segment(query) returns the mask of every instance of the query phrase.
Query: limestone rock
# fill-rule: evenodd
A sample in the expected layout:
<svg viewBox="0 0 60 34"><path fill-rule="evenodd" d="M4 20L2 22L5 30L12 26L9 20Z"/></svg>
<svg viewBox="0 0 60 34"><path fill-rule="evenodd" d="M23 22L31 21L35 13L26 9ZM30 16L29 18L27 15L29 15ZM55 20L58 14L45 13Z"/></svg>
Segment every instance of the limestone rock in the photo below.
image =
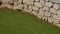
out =
<svg viewBox="0 0 60 34"><path fill-rule="evenodd" d="M34 2L36 0L31 0L29 1Z"/></svg>
<svg viewBox="0 0 60 34"><path fill-rule="evenodd" d="M60 16L60 10L57 11L58 16Z"/></svg>
<svg viewBox="0 0 60 34"><path fill-rule="evenodd" d="M48 22L52 23L53 21L52 17L48 17Z"/></svg>
<svg viewBox="0 0 60 34"><path fill-rule="evenodd" d="M27 7L28 9L27 4L25 4L23 5L24 9L27 9Z"/></svg>
<svg viewBox="0 0 60 34"><path fill-rule="evenodd" d="M28 9L31 13L32 11L32 7L34 6L30 5L29 4Z"/></svg>
<svg viewBox="0 0 60 34"><path fill-rule="evenodd" d="M37 16L37 17L41 19L43 16L42 15L38 13Z"/></svg>
<svg viewBox="0 0 60 34"><path fill-rule="evenodd" d="M39 13L41 16L44 16L44 11L45 10L41 9L40 8Z"/></svg>
<svg viewBox="0 0 60 34"><path fill-rule="evenodd" d="M43 7L45 5L44 0L40 0L40 7Z"/></svg>
<svg viewBox="0 0 60 34"><path fill-rule="evenodd" d="M48 21L47 17L45 16L41 18L44 19L42 20Z"/></svg>
<svg viewBox="0 0 60 34"><path fill-rule="evenodd" d="M50 0L45 0L45 2L48 2Z"/></svg>
<svg viewBox="0 0 60 34"><path fill-rule="evenodd" d="M34 5L38 7L41 7L41 4L39 2L35 2Z"/></svg>
<svg viewBox="0 0 60 34"><path fill-rule="evenodd" d="M57 14L57 10L53 8L50 8L50 13Z"/></svg>
<svg viewBox="0 0 60 34"><path fill-rule="evenodd" d="M14 6L13 9L14 10L18 9L18 6Z"/></svg>
<svg viewBox="0 0 60 34"><path fill-rule="evenodd" d="M37 6L33 6L33 10L36 11L40 10L39 9Z"/></svg>
<svg viewBox="0 0 60 34"><path fill-rule="evenodd" d="M57 20L58 16L56 15L52 15L53 19Z"/></svg>
<svg viewBox="0 0 60 34"><path fill-rule="evenodd" d="M60 0L48 0L55 3L60 3Z"/></svg>
<svg viewBox="0 0 60 34"><path fill-rule="evenodd" d="M57 24L59 23L59 20L53 20L54 23Z"/></svg>
<svg viewBox="0 0 60 34"><path fill-rule="evenodd" d="M23 8L23 4L19 4L18 7L22 9Z"/></svg>
<svg viewBox="0 0 60 34"><path fill-rule="evenodd" d="M49 7L44 6L43 8L44 10L49 11Z"/></svg>
<svg viewBox="0 0 60 34"><path fill-rule="evenodd" d="M57 11L58 16L60 16L60 10Z"/></svg>
<svg viewBox="0 0 60 34"><path fill-rule="evenodd" d="M32 11L32 13L33 15L37 16L38 12L34 11Z"/></svg>
<svg viewBox="0 0 60 34"><path fill-rule="evenodd" d="M45 2L45 6L49 7L53 6L53 3L51 2Z"/></svg>
<svg viewBox="0 0 60 34"><path fill-rule="evenodd" d="M36 0L34 1L38 1L40 0Z"/></svg>
<svg viewBox="0 0 60 34"><path fill-rule="evenodd" d="M23 3L25 3L29 0L23 0Z"/></svg>
<svg viewBox="0 0 60 34"><path fill-rule="evenodd" d="M55 9L59 9L59 4L54 4L53 7Z"/></svg>
<svg viewBox="0 0 60 34"><path fill-rule="evenodd" d="M51 16L50 12L46 11L45 12L45 16L49 17L50 16Z"/></svg>

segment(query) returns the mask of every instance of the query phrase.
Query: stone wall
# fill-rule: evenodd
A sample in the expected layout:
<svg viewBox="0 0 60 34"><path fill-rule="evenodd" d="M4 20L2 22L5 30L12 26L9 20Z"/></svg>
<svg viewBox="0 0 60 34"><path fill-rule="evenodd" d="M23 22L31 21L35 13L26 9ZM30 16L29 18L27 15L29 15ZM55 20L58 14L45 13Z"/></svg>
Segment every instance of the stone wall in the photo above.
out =
<svg viewBox="0 0 60 34"><path fill-rule="evenodd" d="M5 7L9 8L10 9L15 9L13 10L19 9L24 10L24 11L34 15L41 19L42 19L49 22L49 23L53 23L52 24L57 26L60 27L60 0L2 0L2 6Z"/></svg>

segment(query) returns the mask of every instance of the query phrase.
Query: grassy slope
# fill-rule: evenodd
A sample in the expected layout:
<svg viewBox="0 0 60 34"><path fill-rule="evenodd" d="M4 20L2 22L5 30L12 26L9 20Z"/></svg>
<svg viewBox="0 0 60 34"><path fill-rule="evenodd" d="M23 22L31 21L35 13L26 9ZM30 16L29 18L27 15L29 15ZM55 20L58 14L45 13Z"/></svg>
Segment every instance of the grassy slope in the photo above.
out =
<svg viewBox="0 0 60 34"><path fill-rule="evenodd" d="M60 34L60 29L56 27L55 27L52 25L41 20L31 15L21 12L20 12L16 10L16 11L11 10L7 9L9 10L5 9L0 9L0 34Z"/></svg>

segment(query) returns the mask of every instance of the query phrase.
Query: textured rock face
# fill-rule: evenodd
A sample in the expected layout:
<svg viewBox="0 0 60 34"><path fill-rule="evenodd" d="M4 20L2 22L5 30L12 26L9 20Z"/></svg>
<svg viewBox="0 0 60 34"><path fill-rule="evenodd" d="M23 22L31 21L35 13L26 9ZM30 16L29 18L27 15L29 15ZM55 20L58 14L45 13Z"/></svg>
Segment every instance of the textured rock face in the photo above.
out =
<svg viewBox="0 0 60 34"><path fill-rule="evenodd" d="M51 23L52 23L57 26L60 27L60 0L2 0L2 5L3 7L7 7L7 8L15 10L18 9L24 10L24 11L34 15L41 19L42 19ZM10 4L14 3L13 4L13 5Z"/></svg>
<svg viewBox="0 0 60 34"><path fill-rule="evenodd" d="M55 3L60 3L60 0L48 0Z"/></svg>

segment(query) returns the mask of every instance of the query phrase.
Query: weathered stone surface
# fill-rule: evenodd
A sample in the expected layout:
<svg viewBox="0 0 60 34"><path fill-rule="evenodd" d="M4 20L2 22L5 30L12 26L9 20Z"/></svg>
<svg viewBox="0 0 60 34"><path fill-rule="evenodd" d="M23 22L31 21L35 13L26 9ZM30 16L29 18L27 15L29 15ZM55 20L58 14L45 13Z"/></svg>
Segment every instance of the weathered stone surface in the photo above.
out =
<svg viewBox="0 0 60 34"><path fill-rule="evenodd" d="M36 0L29 0L33 2Z"/></svg>
<svg viewBox="0 0 60 34"><path fill-rule="evenodd" d="M34 11L32 11L32 13L33 15L37 16L38 12Z"/></svg>
<svg viewBox="0 0 60 34"><path fill-rule="evenodd" d="M42 15L38 13L37 16L37 17L41 19L43 16Z"/></svg>
<svg viewBox="0 0 60 34"><path fill-rule="evenodd" d="M51 2L45 2L45 6L49 7L53 6L53 3Z"/></svg>
<svg viewBox="0 0 60 34"><path fill-rule="evenodd" d="M53 8L50 8L50 13L57 14L57 10Z"/></svg>
<svg viewBox="0 0 60 34"><path fill-rule="evenodd" d="M30 5L29 4L28 9L31 13L32 11L32 7L34 6Z"/></svg>
<svg viewBox="0 0 60 34"><path fill-rule="evenodd" d="M53 19L60 20L60 16L56 15L52 15L53 17Z"/></svg>
<svg viewBox="0 0 60 34"><path fill-rule="evenodd" d="M38 2L35 2L34 5L38 7L42 7L39 5L42 5Z"/></svg>
<svg viewBox="0 0 60 34"><path fill-rule="evenodd" d="M45 10L41 9L40 8L39 13L41 16L44 16L44 11Z"/></svg>
<svg viewBox="0 0 60 34"><path fill-rule="evenodd" d="M56 24L60 23L59 22L59 20L55 20L54 18L53 22Z"/></svg>
<svg viewBox="0 0 60 34"><path fill-rule="evenodd" d="M14 10L18 9L18 6L14 6L13 8Z"/></svg>
<svg viewBox="0 0 60 34"><path fill-rule="evenodd" d="M43 7L44 6L44 2L40 1L42 2L35 2L34 5L38 7Z"/></svg>
<svg viewBox="0 0 60 34"><path fill-rule="evenodd" d="M40 0L40 7L43 7L45 5L44 0Z"/></svg>
<svg viewBox="0 0 60 34"><path fill-rule="evenodd" d="M27 7L28 9L27 4L25 4L23 5L24 9L27 9Z"/></svg>
<svg viewBox="0 0 60 34"><path fill-rule="evenodd" d="M57 11L58 16L60 16L60 10Z"/></svg>
<svg viewBox="0 0 60 34"><path fill-rule="evenodd" d="M49 11L50 9L50 8L45 6L42 8L46 11Z"/></svg>
<svg viewBox="0 0 60 34"><path fill-rule="evenodd" d="M57 18L57 15L52 15L53 19L57 20L58 16Z"/></svg>
<svg viewBox="0 0 60 34"><path fill-rule="evenodd" d="M55 9L59 9L59 4L54 4L53 7Z"/></svg>
<svg viewBox="0 0 60 34"><path fill-rule="evenodd" d="M19 4L18 6L20 10L21 7L22 10L24 6L23 5L23 4Z"/></svg>
<svg viewBox="0 0 60 34"><path fill-rule="evenodd" d="M45 0L45 2L48 2L50 0Z"/></svg>
<svg viewBox="0 0 60 34"><path fill-rule="evenodd" d="M40 0L36 0L34 1L38 1Z"/></svg>
<svg viewBox="0 0 60 34"><path fill-rule="evenodd" d="M40 9L36 6L33 6L33 10L38 11Z"/></svg>
<svg viewBox="0 0 60 34"><path fill-rule="evenodd" d="M50 16L51 16L50 12L46 11L45 12L45 16L49 17Z"/></svg>
<svg viewBox="0 0 60 34"><path fill-rule="evenodd" d="M8 5L7 8L12 9L12 6L10 5Z"/></svg>
<svg viewBox="0 0 60 34"><path fill-rule="evenodd" d="M48 17L48 22L53 23L53 21L52 17Z"/></svg>
<svg viewBox="0 0 60 34"><path fill-rule="evenodd" d="M48 0L55 3L60 3L60 0Z"/></svg>
<svg viewBox="0 0 60 34"><path fill-rule="evenodd" d="M42 20L48 21L47 17L45 16L41 18L44 19Z"/></svg>
<svg viewBox="0 0 60 34"><path fill-rule="evenodd" d="M23 3L25 3L29 0L23 0Z"/></svg>

